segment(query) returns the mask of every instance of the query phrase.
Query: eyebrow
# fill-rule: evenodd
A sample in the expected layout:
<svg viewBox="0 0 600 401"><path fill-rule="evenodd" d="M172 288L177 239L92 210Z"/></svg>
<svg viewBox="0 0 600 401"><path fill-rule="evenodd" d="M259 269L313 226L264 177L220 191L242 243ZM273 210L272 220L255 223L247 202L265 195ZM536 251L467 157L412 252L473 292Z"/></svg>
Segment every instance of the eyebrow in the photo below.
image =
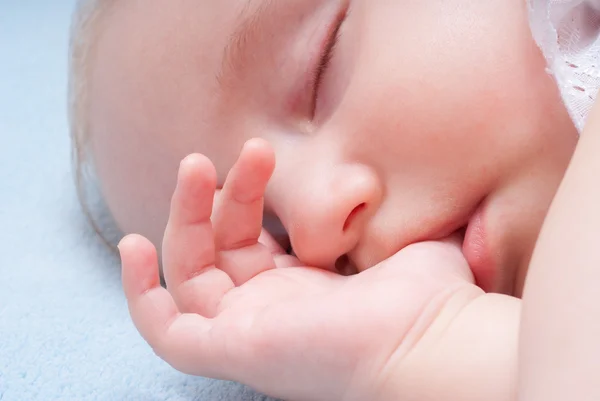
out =
<svg viewBox="0 0 600 401"><path fill-rule="evenodd" d="M252 58L255 54L253 51L257 43L261 42L265 20L272 16L275 6L282 0L248 0L237 19L237 27L230 36L223 53L220 69L217 73L217 81L222 89L234 82L244 75L244 70L254 63ZM258 6L254 7L257 2Z"/></svg>

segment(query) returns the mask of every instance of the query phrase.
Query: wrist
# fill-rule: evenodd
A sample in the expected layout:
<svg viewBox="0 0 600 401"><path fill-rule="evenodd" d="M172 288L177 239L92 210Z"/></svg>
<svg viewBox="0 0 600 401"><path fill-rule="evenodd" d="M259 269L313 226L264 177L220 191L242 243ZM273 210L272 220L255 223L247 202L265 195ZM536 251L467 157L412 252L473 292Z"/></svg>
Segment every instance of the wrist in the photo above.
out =
<svg viewBox="0 0 600 401"><path fill-rule="evenodd" d="M492 401L513 401L516 391L518 339L521 303L518 299L506 296L489 294L472 296L481 292L468 291L454 297L441 311L413 349L395 363L391 363L380 377L374 399L378 401L396 401L420 399L443 399L449 401L487 400Z"/></svg>

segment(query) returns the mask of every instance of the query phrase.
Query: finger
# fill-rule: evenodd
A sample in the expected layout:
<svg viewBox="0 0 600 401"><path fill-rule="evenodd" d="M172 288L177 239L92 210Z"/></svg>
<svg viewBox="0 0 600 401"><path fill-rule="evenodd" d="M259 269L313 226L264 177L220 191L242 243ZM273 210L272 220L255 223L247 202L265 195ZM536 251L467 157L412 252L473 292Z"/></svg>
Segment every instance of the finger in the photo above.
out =
<svg viewBox="0 0 600 401"><path fill-rule="evenodd" d="M152 244L145 238L134 235L124 238L119 245L122 263L122 272L123 286L132 320L141 335L153 349L157 355L182 372L216 377L220 374L216 354L220 348L211 343L208 334L212 326L209 320L199 315L186 315L180 313L170 293L160 286L158 263L156 251Z"/></svg>
<svg viewBox="0 0 600 401"><path fill-rule="evenodd" d="M182 162L179 171L177 186L172 197L170 214L163 243L163 267L167 287L172 294L181 312L191 312L200 314L206 317L212 317L216 315L220 301L226 292L235 287L228 275L215 267L215 248L211 217L214 195L216 187L216 173L211 161L201 155L191 155Z"/></svg>
<svg viewBox="0 0 600 401"><path fill-rule="evenodd" d="M261 233L264 202L264 192L274 169L275 159L273 152L270 147L265 141L256 139L246 143L237 161L229 173L220 195L218 209L215 213L215 236L218 246L222 249L233 249L256 243Z"/></svg>
<svg viewBox="0 0 600 401"><path fill-rule="evenodd" d="M262 227L264 200L264 193L275 166L275 156L270 146L264 140L256 139L246 143L238 160L231 170L221 192L218 206L213 217L215 232L215 241L218 251L218 267L227 273L236 285L240 285L263 271L275 268L272 254L266 247L259 243Z"/></svg>

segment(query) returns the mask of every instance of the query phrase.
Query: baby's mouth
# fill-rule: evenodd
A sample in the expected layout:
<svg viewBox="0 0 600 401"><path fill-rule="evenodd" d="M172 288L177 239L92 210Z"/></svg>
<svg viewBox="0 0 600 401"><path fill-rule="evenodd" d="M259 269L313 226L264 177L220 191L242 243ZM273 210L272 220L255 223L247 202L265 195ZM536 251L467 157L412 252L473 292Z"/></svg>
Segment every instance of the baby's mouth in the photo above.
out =
<svg viewBox="0 0 600 401"><path fill-rule="evenodd" d="M476 284L486 292L491 292L495 290L499 268L489 243L488 232L485 222L486 209L485 204L483 202L471 216L462 237L462 248L463 254L474 276Z"/></svg>

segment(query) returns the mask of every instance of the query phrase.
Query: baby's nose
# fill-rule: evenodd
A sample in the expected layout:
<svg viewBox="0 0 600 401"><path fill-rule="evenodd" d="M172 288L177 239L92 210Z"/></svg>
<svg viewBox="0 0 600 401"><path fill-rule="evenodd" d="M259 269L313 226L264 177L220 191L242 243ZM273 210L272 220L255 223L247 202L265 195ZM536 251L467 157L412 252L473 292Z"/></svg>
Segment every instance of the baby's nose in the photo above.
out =
<svg viewBox="0 0 600 401"><path fill-rule="evenodd" d="M370 169L364 166L350 165L336 168L329 174L325 173L318 177L312 176L296 189L292 202L294 206L291 215L292 226L288 225L288 229L292 246L296 254L303 263L317 267L333 269L337 261L357 246L371 217L379 206L382 195L382 189L377 175Z"/></svg>

